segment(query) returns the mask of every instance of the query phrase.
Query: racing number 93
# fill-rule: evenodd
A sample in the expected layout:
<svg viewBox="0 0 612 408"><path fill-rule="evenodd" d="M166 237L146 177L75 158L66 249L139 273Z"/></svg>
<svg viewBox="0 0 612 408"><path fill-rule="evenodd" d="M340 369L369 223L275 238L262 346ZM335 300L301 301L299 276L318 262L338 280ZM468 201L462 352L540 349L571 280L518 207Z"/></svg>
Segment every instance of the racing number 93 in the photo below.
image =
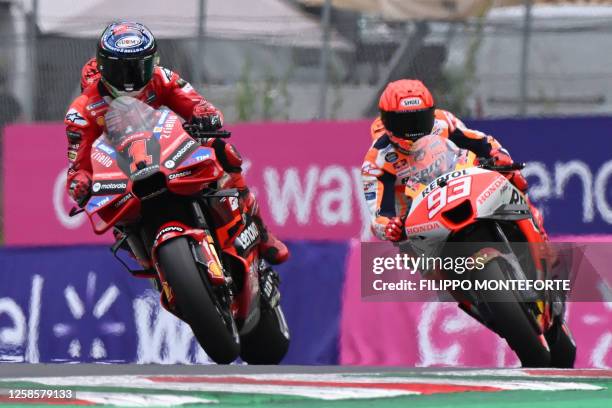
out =
<svg viewBox="0 0 612 408"><path fill-rule="evenodd" d="M471 176L451 180L445 185L435 190L428 196L427 203L428 217L430 219L434 217L448 204L459 199L469 196L471 188Z"/></svg>

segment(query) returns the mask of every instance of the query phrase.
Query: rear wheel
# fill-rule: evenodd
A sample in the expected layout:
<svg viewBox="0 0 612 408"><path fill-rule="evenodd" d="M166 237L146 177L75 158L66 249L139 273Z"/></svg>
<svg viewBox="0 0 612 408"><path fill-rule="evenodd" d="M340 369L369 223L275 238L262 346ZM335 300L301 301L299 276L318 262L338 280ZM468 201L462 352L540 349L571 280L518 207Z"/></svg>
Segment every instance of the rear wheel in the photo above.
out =
<svg viewBox="0 0 612 408"><path fill-rule="evenodd" d="M173 291L180 314L191 327L197 340L209 357L218 364L229 364L238 357L240 349L240 343L232 328L227 325L219 308L211 297L208 283L204 281L200 271L192 253L189 239L185 237L171 239L158 249L158 259L165 277Z"/></svg>
<svg viewBox="0 0 612 408"><path fill-rule="evenodd" d="M275 365L280 363L288 351L289 343L289 333L285 319L280 304L271 310L269 307L262 307L259 321L256 327L249 333L241 337L241 350L240 355L242 360L250 364L269 365Z"/></svg>
<svg viewBox="0 0 612 408"><path fill-rule="evenodd" d="M549 367L551 360L551 354L545 344L546 342L544 338L535 327L531 317L514 292L483 292L483 298L492 318L491 325L498 334L506 340L508 344L515 352L519 358L523 367ZM504 261L494 260L486 265L485 269L477 273L477 280L494 280L503 281L508 279L503 269L507 265Z"/></svg>

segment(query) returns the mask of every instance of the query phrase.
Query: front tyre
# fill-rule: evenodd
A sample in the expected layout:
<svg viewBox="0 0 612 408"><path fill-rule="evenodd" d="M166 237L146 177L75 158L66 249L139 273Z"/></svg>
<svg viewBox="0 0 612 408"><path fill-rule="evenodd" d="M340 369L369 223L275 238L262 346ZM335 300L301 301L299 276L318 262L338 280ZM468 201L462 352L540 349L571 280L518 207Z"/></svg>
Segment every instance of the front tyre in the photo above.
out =
<svg viewBox="0 0 612 408"><path fill-rule="evenodd" d="M191 327L198 342L210 358L218 364L229 364L238 357L240 350L240 345L239 341L225 323L221 313L211 298L208 283L204 281L191 251L190 242L187 237L180 237L169 240L159 248L157 254L159 263L164 275L174 294L176 303L181 315Z"/></svg>
<svg viewBox="0 0 612 408"><path fill-rule="evenodd" d="M260 320L253 330L241 337L241 359L249 364L260 365L274 365L279 364L287 353L290 341L288 328L280 304L272 309L266 306L261 308Z"/></svg>
<svg viewBox="0 0 612 408"><path fill-rule="evenodd" d="M560 368L573 368L574 366L576 355L576 345L569 329L566 324L562 320L562 318L558 316L553 325L545 334L547 341L550 347L551 355L551 367Z"/></svg>
<svg viewBox="0 0 612 408"><path fill-rule="evenodd" d="M487 307L493 320L492 324L496 332L507 341L508 345L513 349L519 358L523 367L549 367L551 360L551 353L544 344L544 337L535 329L527 312L522 306L516 294L512 292L493 292L484 296ZM485 269L477 273L482 279L503 281L508 279L502 268L506 263L495 260L488 263Z"/></svg>

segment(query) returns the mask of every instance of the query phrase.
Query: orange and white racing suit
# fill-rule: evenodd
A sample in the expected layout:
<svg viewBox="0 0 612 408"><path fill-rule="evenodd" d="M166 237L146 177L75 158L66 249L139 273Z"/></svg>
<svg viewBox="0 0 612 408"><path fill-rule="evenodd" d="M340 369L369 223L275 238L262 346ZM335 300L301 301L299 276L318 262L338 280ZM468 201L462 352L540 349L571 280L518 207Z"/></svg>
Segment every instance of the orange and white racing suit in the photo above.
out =
<svg viewBox="0 0 612 408"><path fill-rule="evenodd" d="M397 146L387 134L381 119L377 118L372 124L371 131L373 142L365 157L361 172L365 198L372 217L372 231L380 239L385 239L385 228L390 219L397 216L403 216L409 208L410 203L405 194L405 183L410 169L407 152ZM431 133L448 139L455 143L458 147L472 151L479 157L490 157L491 151L496 150L506 152L495 138L478 131L467 128L462 122L450 112L438 109L435 112L435 119L433 129Z"/></svg>

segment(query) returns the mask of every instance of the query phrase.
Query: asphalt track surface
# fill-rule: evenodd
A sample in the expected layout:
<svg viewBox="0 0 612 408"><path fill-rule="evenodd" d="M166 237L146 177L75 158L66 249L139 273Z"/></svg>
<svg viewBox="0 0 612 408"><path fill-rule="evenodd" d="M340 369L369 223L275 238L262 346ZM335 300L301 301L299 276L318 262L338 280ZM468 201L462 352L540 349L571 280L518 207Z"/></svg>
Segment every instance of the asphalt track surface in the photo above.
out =
<svg viewBox="0 0 612 408"><path fill-rule="evenodd" d="M333 366L157 365L65 364L40 365L18 364L0 364L0 403L4 406L34 406L45 407L51 405L72 406L97 405L131 407L135 406L236 407L308 408L313 407L351 408L356 407L477 408L538 408L542 407L567 408L612 408L612 370L557 370L425 368ZM72 390L76 396L71 399L10 398L11 390Z"/></svg>

